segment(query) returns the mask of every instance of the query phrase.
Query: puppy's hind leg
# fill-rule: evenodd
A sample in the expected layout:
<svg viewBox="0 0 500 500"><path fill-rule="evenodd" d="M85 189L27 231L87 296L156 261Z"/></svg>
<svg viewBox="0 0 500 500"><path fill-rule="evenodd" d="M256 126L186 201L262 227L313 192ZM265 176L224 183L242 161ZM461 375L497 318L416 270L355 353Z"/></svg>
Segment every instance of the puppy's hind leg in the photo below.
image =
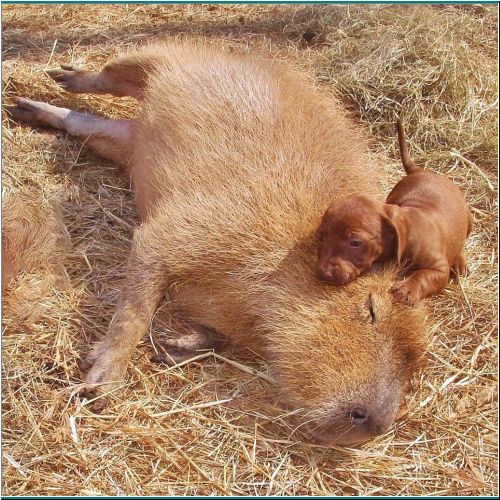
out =
<svg viewBox="0 0 500 500"><path fill-rule="evenodd" d="M467 273L467 262L464 253L463 249L460 254L456 257L452 264L451 268L455 275L460 275L465 276Z"/></svg>
<svg viewBox="0 0 500 500"><path fill-rule="evenodd" d="M131 148L133 133L133 120L117 120L107 119L91 114L72 111L66 108L58 107L46 103L18 97L14 98L15 106L7 106L6 111L15 121L22 122L34 127L49 128L64 130L70 135L86 138L85 145L101 156L123 166L128 167L132 152Z"/></svg>

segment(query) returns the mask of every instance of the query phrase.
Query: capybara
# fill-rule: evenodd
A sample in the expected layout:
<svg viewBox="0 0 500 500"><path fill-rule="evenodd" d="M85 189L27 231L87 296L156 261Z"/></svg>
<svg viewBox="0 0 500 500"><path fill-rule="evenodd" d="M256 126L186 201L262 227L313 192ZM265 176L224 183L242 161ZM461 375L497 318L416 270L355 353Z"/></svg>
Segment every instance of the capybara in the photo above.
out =
<svg viewBox="0 0 500 500"><path fill-rule="evenodd" d="M313 87L303 75L278 63L230 53L198 43L161 44L111 61L100 73L67 66L48 73L67 90L133 96L143 101L141 114L134 120L111 120L20 98L10 110L12 118L35 125L54 127L86 138L86 145L103 156L121 164L131 173L137 206L142 222L134 236L127 276L107 337L89 353L87 382L109 389L123 380L132 352L147 330L158 303L167 295L171 307L191 319L195 338L200 325L264 353L274 373L281 397L300 414L301 428L315 438L328 443L351 444L361 442L386 431L392 423L410 377L419 366L426 346L424 310L393 303L388 289L395 278L395 268L389 266L342 289L319 283L313 268L318 246L314 233L324 206L342 193L374 189L377 174L370 166L367 144L333 97Z"/></svg>
<svg viewBox="0 0 500 500"><path fill-rule="evenodd" d="M69 238L63 220L57 196L46 196L41 192L34 189L14 192L6 195L2 200L2 265L1 288L3 295L13 278L23 271L44 270L48 279L57 278L58 283L63 283L67 276L63 266L63 258L69 242Z"/></svg>
<svg viewBox="0 0 500 500"><path fill-rule="evenodd" d="M445 176L417 167L410 157L401 121L397 120L396 127L403 166L407 175L399 181L387 197L386 203L382 203L365 194L357 193L336 200L324 213L318 231L318 237L321 241L317 262L317 273L320 279L335 285L345 285L371 268L374 263L395 259L399 263L406 261L409 265L405 268L412 273L406 279L395 283L390 290L398 300L412 306L424 298L442 291L448 282L451 268L457 273L464 273L466 268L464 253L464 243L472 228L472 218L463 194L457 186Z"/></svg>

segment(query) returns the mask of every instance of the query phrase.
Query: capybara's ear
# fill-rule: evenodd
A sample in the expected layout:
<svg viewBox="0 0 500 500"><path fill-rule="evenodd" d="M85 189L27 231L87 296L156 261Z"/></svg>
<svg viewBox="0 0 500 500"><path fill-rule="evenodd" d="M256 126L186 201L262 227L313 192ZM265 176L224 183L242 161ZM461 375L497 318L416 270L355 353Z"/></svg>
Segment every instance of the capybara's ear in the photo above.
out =
<svg viewBox="0 0 500 500"><path fill-rule="evenodd" d="M396 254L397 264L401 263L402 256L407 246L408 241L407 232L407 225L400 207L396 205L388 204L383 204L382 214L383 218L389 228L394 234L396 241Z"/></svg>

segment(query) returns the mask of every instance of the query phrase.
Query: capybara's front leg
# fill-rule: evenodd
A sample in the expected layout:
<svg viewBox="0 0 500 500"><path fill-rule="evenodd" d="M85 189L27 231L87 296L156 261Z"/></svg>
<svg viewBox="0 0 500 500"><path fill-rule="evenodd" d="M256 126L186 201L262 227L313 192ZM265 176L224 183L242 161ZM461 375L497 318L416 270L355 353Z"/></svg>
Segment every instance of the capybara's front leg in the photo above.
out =
<svg viewBox="0 0 500 500"><path fill-rule="evenodd" d="M131 356L138 343L147 331L156 308L164 293L166 274L159 254L154 250L160 248L153 240L155 235L147 224L136 231L125 284L116 312L111 322L108 333L104 340L92 349L85 362L85 367L91 367L86 377L86 382L100 391L106 392L116 387L123 379Z"/></svg>
<svg viewBox="0 0 500 500"><path fill-rule="evenodd" d="M395 283L389 291L393 294L396 300L408 305L413 306L426 297L436 294L442 291L448 283L450 271L448 265L435 269L421 269L414 272L406 279Z"/></svg>
<svg viewBox="0 0 500 500"><path fill-rule="evenodd" d="M128 286L123 292L118 308L112 320L107 335L103 341L92 349L85 362L85 366L92 366L85 379L88 384L102 384L104 390L110 389L123 380L129 360L137 344L146 332L156 306L156 301L151 300L150 296L140 298L137 293L131 291Z"/></svg>

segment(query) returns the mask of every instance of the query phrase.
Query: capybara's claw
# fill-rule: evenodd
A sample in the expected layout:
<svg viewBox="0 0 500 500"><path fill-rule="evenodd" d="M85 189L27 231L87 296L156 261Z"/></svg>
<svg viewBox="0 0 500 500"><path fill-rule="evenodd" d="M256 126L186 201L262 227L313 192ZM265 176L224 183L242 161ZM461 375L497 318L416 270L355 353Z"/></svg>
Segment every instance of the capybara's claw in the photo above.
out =
<svg viewBox="0 0 500 500"><path fill-rule="evenodd" d="M10 105L5 105L7 106L3 106L3 108L10 120L11 120L18 123L26 123L26 117L27 119L26 111L19 107L20 106Z"/></svg>
<svg viewBox="0 0 500 500"><path fill-rule="evenodd" d="M70 66L65 66L61 65L61 68L54 69L46 71L46 74L55 81L60 84L63 85L68 77L69 76L71 76L74 71L72 67Z"/></svg>
<svg viewBox="0 0 500 500"><path fill-rule="evenodd" d="M46 71L46 74L60 86L66 90L72 92L82 92L82 80L85 79L89 72L81 68L71 65L60 65L62 67Z"/></svg>
<svg viewBox="0 0 500 500"><path fill-rule="evenodd" d="M95 398L100 394L97 388L93 386L85 386L80 389L79 394L82 397L88 400L91 400ZM98 399L88 404L89 408L96 413L100 413L105 407L107 403L105 396L101 395Z"/></svg>
<svg viewBox="0 0 500 500"><path fill-rule="evenodd" d="M188 350L168 347L168 351L164 352L160 352L155 354L150 358L151 362L159 364L165 364L168 366L173 366L189 359L195 356L199 353Z"/></svg>
<svg viewBox="0 0 500 500"><path fill-rule="evenodd" d="M92 367L85 377L85 385L80 389L79 394L88 400L91 400L98 397L99 398L89 404L89 406L94 413L99 413L104 409L107 404L107 397L104 395L114 389L119 385L115 382L106 383L106 373L105 373L97 367ZM82 362L79 366L84 367L88 366L88 362Z"/></svg>
<svg viewBox="0 0 500 500"><path fill-rule="evenodd" d="M43 107L44 103L39 103L26 98L18 97L13 97L14 105L4 106L4 109L11 120L17 123L23 123L36 128L40 128L47 127L47 122L42 118Z"/></svg>
<svg viewBox="0 0 500 500"><path fill-rule="evenodd" d="M60 67L60 69L68 71L83 71L84 69L84 68L70 64L61 64ZM48 70L51 71L56 71L54 70Z"/></svg>
<svg viewBox="0 0 500 500"><path fill-rule="evenodd" d="M93 361L90 361L87 356L86 358L80 359L78 362L78 367L83 374L87 373L91 368L93 364Z"/></svg>
<svg viewBox="0 0 500 500"><path fill-rule="evenodd" d="M16 96L15 95L12 99L18 106L23 107L29 107L30 103L32 102L30 99Z"/></svg>
<svg viewBox="0 0 500 500"><path fill-rule="evenodd" d="M90 406L89 404L90 407L94 413L100 413L103 411L107 404L106 398L102 396L100 398L95 400Z"/></svg>

